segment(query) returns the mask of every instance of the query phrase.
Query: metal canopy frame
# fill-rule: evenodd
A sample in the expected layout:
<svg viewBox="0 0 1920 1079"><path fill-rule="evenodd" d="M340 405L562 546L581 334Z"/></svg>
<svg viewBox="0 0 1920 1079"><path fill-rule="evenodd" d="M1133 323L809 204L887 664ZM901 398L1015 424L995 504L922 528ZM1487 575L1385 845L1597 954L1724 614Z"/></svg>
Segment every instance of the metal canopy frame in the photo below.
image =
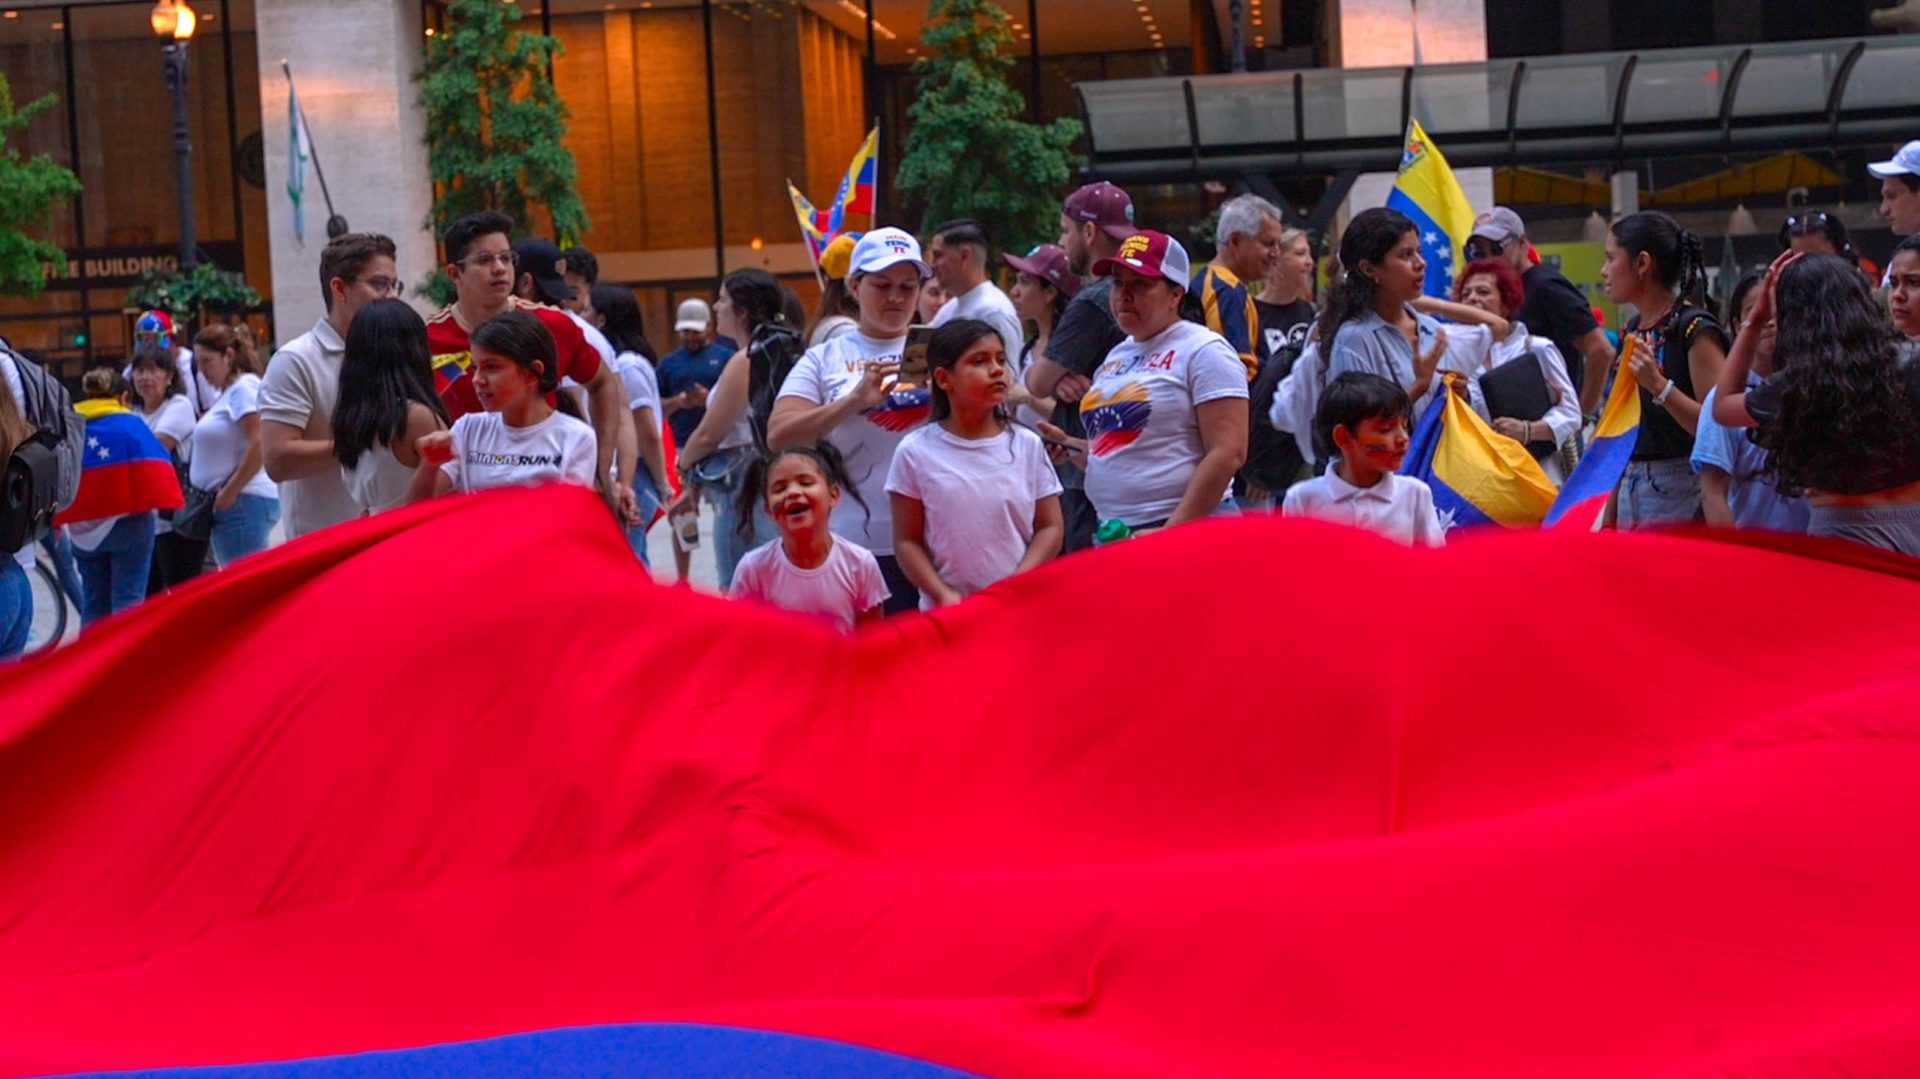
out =
<svg viewBox="0 0 1920 1079"><path fill-rule="evenodd" d="M1090 178L1170 183L1258 174L1280 177L1390 168L1398 161L1408 120L1418 115L1456 166L1506 166L1552 161L1624 162L1631 159L1879 146L1912 138L1920 111L1920 35L1895 36L1701 49L1646 50L1395 68L1341 69L1120 80L1075 84L1075 94L1087 134ZM1856 75L1870 62L1872 87L1856 87ZM1461 109L1488 117L1484 124L1462 122ZM1429 107L1421 94L1430 85L1442 100ZM1397 82L1397 111L1383 96ZM1758 80L1764 90L1741 97Z"/></svg>

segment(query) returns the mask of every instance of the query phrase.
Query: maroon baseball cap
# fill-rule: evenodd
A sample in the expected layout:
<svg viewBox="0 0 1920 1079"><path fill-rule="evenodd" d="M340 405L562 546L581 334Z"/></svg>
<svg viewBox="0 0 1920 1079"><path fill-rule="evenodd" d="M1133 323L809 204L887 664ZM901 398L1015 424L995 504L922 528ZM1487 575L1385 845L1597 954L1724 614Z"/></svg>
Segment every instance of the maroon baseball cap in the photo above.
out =
<svg viewBox="0 0 1920 1079"><path fill-rule="evenodd" d="M1108 182L1102 181L1081 187L1069 196L1063 206L1063 213L1071 219L1095 223L1110 236L1117 240L1124 240L1139 231L1134 224L1134 209L1131 197L1122 189Z"/></svg>
<svg viewBox="0 0 1920 1079"><path fill-rule="evenodd" d="M1052 244L1040 244L1023 257L1008 254L1003 256L1005 262L1014 269L1031 274L1047 281L1068 297L1075 295L1082 286L1081 278L1072 271L1067 254L1062 247Z"/></svg>
<svg viewBox="0 0 1920 1079"><path fill-rule="evenodd" d="M1143 275L1161 277L1183 289L1188 288L1191 271L1189 257L1183 246L1166 234L1149 230L1141 230L1122 242L1114 257L1101 259L1092 266L1093 275L1103 277L1111 275L1117 266L1125 266Z"/></svg>

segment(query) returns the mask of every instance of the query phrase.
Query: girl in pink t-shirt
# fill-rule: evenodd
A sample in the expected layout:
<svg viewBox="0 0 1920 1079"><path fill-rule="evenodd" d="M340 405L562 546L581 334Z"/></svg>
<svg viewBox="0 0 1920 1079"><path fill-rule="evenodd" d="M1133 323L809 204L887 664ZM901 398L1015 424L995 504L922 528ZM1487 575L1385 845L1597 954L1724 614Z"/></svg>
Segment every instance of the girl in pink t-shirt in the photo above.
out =
<svg viewBox="0 0 1920 1079"><path fill-rule="evenodd" d="M735 569L730 596L755 599L790 610L822 617L849 632L856 623L879 619L890 591L872 552L830 532L830 518L844 490L860 501L838 451L830 444L788 447L750 465L743 480L743 491L761 491L766 510L781 530L781 537L749 552ZM752 530L753 501L744 497L738 501L739 527L744 535Z"/></svg>

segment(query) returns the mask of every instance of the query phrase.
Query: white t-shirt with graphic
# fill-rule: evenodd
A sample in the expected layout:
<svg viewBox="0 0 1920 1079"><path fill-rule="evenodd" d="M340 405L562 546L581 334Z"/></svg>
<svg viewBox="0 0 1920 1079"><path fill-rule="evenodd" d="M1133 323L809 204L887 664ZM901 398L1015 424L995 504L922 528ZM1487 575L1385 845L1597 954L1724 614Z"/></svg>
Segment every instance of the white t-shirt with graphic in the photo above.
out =
<svg viewBox="0 0 1920 1079"><path fill-rule="evenodd" d="M832 516L831 530L876 554L893 554L892 518L885 485L896 448L909 431L926 421L930 397L925 387L893 391L880 406L846 419L826 436L844 458L853 484L871 512L867 513L851 498L843 499ZM855 392L870 362L896 363L901 359L906 337L880 341L855 331L806 350L781 386L779 397L796 397L820 406Z"/></svg>
<svg viewBox="0 0 1920 1079"><path fill-rule="evenodd" d="M525 427L509 426L500 412L467 413L452 424L453 458L441 468L452 481L455 492L467 493L507 486L530 486L557 481L593 487L597 471L597 441L590 425L555 410L547 419Z"/></svg>
<svg viewBox="0 0 1920 1079"><path fill-rule="evenodd" d="M793 563L784 551L783 540L776 539L745 554L736 568L729 593L732 598L756 599L795 612L823 617L845 631L851 631L859 614L884 604L891 593L872 553L836 535L831 551L821 565L808 570Z"/></svg>
<svg viewBox="0 0 1920 1079"><path fill-rule="evenodd" d="M1014 573L1033 538L1035 505L1042 499L1060 494L1062 487L1038 435L1021 426L987 439L964 439L933 423L908 434L896 451L886 490L919 500L924 506L925 539L940 578L966 596ZM936 604L923 594L921 608L929 611Z"/></svg>
<svg viewBox="0 0 1920 1079"><path fill-rule="evenodd" d="M1092 385L1083 396L1079 407L1089 442L1085 489L1101 520L1117 519L1136 527L1167 519L1179 505L1204 453L1196 407L1211 400L1248 397L1246 370L1233 347L1223 337L1199 324L1180 320L1148 341L1123 340L1094 373ZM1231 480L1222 484L1221 499L1226 496Z"/></svg>

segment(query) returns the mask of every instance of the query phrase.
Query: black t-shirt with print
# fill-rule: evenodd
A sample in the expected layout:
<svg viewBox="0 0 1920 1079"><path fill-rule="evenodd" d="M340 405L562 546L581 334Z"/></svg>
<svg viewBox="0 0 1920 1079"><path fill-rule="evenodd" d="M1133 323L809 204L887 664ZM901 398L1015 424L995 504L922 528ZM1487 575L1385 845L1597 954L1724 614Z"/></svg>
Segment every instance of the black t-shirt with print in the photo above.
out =
<svg viewBox="0 0 1920 1079"><path fill-rule="evenodd" d="M1304 298L1285 304L1273 304L1254 299L1259 321L1260 339L1256 344L1256 351L1262 364L1276 351L1284 347L1291 347L1297 352L1306 343L1316 312L1313 304Z"/></svg>

